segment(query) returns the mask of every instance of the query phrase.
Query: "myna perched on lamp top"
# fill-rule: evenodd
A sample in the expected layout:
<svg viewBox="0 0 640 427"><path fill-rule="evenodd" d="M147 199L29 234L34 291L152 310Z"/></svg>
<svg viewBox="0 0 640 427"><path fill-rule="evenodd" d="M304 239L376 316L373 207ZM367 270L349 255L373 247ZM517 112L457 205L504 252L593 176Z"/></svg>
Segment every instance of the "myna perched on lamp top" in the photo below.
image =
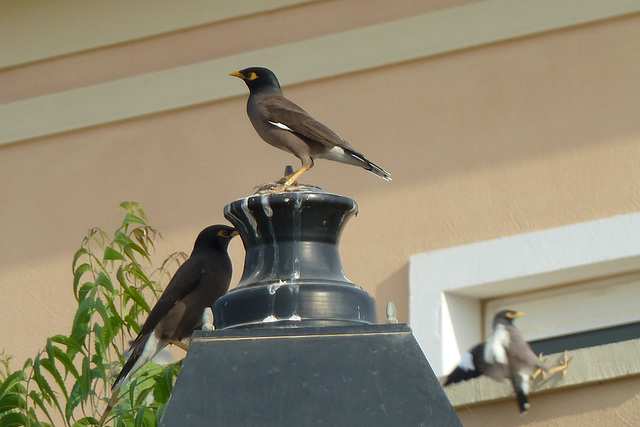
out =
<svg viewBox="0 0 640 427"><path fill-rule="evenodd" d="M444 386L484 375L500 381L508 379L512 382L517 398L519 408L521 413L526 413L529 407L527 396L530 390L530 380L540 372L551 373L566 369L568 362L565 357L564 365L548 369L534 353L522 334L513 324L514 319L524 313L508 310L502 310L495 315L492 333L486 342L478 344L462 356L461 362L446 379Z"/></svg>
<svg viewBox="0 0 640 427"><path fill-rule="evenodd" d="M194 330L202 326L204 309L212 306L214 302L228 291L232 275L232 264L227 251L230 240L239 233L233 228L225 225L214 225L206 228L199 233L190 256L178 269L150 313L139 334L131 346L131 354L118 376L112 388L112 397L100 421L100 426L104 423L117 399L120 391L134 373L171 342L186 350L189 346L181 341L190 337Z"/></svg>
<svg viewBox="0 0 640 427"><path fill-rule="evenodd" d="M229 74L243 80L251 91L247 105L247 111L250 121L261 138L272 146L291 153L300 159L302 163L301 168L285 178L283 185L276 190L283 191L292 186L301 175L313 166L316 158L326 159L361 167L387 181L391 180L390 174L370 161L329 128L316 120L300 107L284 97L276 75L270 69L259 67L251 67Z"/></svg>

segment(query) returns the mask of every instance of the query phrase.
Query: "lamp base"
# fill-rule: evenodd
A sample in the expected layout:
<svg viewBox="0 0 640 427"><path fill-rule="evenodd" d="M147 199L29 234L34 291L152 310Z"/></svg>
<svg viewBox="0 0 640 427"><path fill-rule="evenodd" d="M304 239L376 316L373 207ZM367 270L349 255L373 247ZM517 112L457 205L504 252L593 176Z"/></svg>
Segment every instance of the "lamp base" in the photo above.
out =
<svg viewBox="0 0 640 427"><path fill-rule="evenodd" d="M160 426L196 425L235 426L401 426L429 426L434 425L463 426L407 324L389 325L334 326L322 327L230 329L196 332L162 420Z"/></svg>

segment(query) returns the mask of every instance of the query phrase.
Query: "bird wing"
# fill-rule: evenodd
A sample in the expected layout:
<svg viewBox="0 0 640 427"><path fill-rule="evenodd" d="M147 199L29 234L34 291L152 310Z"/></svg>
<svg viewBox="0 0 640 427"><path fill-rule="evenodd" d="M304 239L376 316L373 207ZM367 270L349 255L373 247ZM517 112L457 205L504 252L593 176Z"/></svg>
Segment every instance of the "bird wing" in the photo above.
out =
<svg viewBox="0 0 640 427"><path fill-rule="evenodd" d="M195 287L205 271L203 264L203 260L196 256L192 256L183 263L176 272L153 308L144 324L136 341L142 336L147 334L154 330L158 324L169 311Z"/></svg>
<svg viewBox="0 0 640 427"><path fill-rule="evenodd" d="M508 363L507 350L506 350L510 343L511 338L510 331L506 329L504 325L498 324L494 328L491 335L488 339L484 351L484 360L490 364L496 363L505 365Z"/></svg>
<svg viewBox="0 0 640 427"><path fill-rule="evenodd" d="M546 367L535 354L521 332L513 326L509 326L507 329L510 335L509 357L512 361L510 363L520 369L520 372L530 376L538 368L548 371Z"/></svg>
<svg viewBox="0 0 640 427"><path fill-rule="evenodd" d="M265 114L265 118L273 125L310 139L328 147L338 146L352 150L351 146L332 130L312 117L298 105L279 95L265 95L259 102Z"/></svg>
<svg viewBox="0 0 640 427"><path fill-rule="evenodd" d="M165 289L163 293L151 311L140 332L131 346L131 354L117 377L112 389L117 390L126 382L126 378L154 356L160 349L167 345L168 340L154 335L153 331L172 308L190 292L197 284L204 273L203 258L191 255L178 269Z"/></svg>

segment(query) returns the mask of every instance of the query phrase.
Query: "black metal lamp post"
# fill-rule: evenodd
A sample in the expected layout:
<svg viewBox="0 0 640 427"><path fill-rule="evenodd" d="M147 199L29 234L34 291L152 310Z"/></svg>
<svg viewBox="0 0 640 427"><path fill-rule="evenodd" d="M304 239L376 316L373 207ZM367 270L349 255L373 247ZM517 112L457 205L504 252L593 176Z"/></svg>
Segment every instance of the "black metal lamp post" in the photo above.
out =
<svg viewBox="0 0 640 427"><path fill-rule="evenodd" d="M407 325L376 325L375 301L369 294L348 280L343 273L337 245L345 223L358 211L355 200L313 189L311 190L255 195L235 201L226 206L225 215L239 231L247 253L242 278L236 287L217 301L213 308L216 331L196 331L160 426L204 425L212 426L461 426L457 416Z"/></svg>
<svg viewBox="0 0 640 427"><path fill-rule="evenodd" d="M304 191L257 195L238 200L226 206L225 215L240 232L246 251L246 256L243 275L238 285L214 305L215 324L217 329L244 327L359 325L376 323L375 301L369 294L348 280L343 272L337 245L344 225L358 210L354 200L346 197L319 191Z"/></svg>

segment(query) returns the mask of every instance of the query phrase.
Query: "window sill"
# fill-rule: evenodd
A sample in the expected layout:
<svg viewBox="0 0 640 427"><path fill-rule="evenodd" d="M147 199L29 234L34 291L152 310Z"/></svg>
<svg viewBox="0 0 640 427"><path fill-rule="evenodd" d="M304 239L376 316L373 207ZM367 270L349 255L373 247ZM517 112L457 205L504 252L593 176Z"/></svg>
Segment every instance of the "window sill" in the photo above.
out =
<svg viewBox="0 0 640 427"><path fill-rule="evenodd" d="M585 385L640 375L640 339L634 339L610 344L567 351L567 357L571 359L565 379L560 372L543 379L539 377L533 382L531 394ZM515 395L510 382L499 382L483 376L472 380L448 386L444 389L454 408L471 406L511 398ZM562 352L544 356L543 360L548 367L556 366L561 363L563 356Z"/></svg>

